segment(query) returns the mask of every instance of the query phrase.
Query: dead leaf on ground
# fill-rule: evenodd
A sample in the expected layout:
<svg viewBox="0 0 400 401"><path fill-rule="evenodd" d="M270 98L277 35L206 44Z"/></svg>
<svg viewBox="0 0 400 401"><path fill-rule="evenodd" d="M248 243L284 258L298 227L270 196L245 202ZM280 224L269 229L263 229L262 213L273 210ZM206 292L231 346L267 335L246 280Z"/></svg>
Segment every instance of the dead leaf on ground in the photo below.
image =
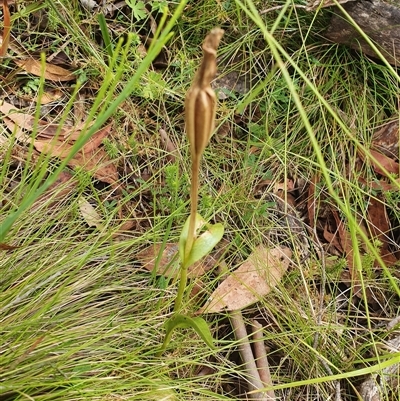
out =
<svg viewBox="0 0 400 401"><path fill-rule="evenodd" d="M98 149L91 152L87 153L78 152L67 164L71 167L81 167L87 171L91 172L93 175L93 177L100 181L108 183L115 189L119 189L120 185L118 181L119 178L117 169L114 163L110 159L106 152L102 149Z"/></svg>
<svg viewBox="0 0 400 401"><path fill-rule="evenodd" d="M166 243L157 267L156 274L171 278L173 278L177 276L179 272L179 261L178 252L179 248L178 244L172 243ZM155 267L157 259L162 248L162 244L154 244L139 252L136 257L146 270L152 272ZM202 260L189 267L188 274L189 279L201 276L216 266L217 262L210 254Z"/></svg>
<svg viewBox="0 0 400 401"><path fill-rule="evenodd" d="M119 226L115 232L113 232L112 236L113 238L117 238L120 236L121 236L127 232L132 228L134 227L137 222L133 219L129 219L131 220L127 220Z"/></svg>
<svg viewBox="0 0 400 401"><path fill-rule="evenodd" d="M93 177L100 181L108 183L115 189L119 189L120 185L118 182L119 178L117 169L114 163L103 149L99 148L84 153L82 150L76 153L72 159L68 162L68 166L73 167L80 167L89 172L93 175ZM51 153L52 156L56 157L65 158L69 153L73 146L65 143L58 144L58 146L49 146L49 142L39 141L34 141L35 148L40 152Z"/></svg>
<svg viewBox="0 0 400 401"><path fill-rule="evenodd" d="M343 222L340 218L338 212L335 210L331 210L337 227L337 233L340 244L341 247L346 256L347 262L348 262L348 266L353 278L357 276L357 273L353 265L353 251L352 240L349 232L347 231Z"/></svg>
<svg viewBox="0 0 400 401"><path fill-rule="evenodd" d="M372 238L370 239L378 239L381 245L379 249L380 255L384 262L389 266L394 265L397 261L397 259L389 249L389 240L387 235L390 231L390 226L389 219L387 215L386 208L385 204L379 199L371 198L367 209L368 213L368 224ZM378 266L377 261L374 265Z"/></svg>
<svg viewBox="0 0 400 401"><path fill-rule="evenodd" d="M45 201L50 200L51 202L49 206L53 206L57 202L66 198L67 195L73 192L77 185L77 181L73 177L71 173L67 171L62 171L58 176L56 181L48 188L46 192L39 197L34 203L33 208L34 209L45 202Z"/></svg>
<svg viewBox="0 0 400 401"><path fill-rule="evenodd" d="M363 294L360 277L357 268L354 264L353 251L353 247L351 237L349 232L347 231L343 222L340 218L338 212L335 210L332 211L337 227L337 231L340 243L346 258L347 263L349 271L350 280L353 286L354 294L359 298L363 298ZM368 302L374 302L375 297L371 289L367 287L365 290Z"/></svg>
<svg viewBox="0 0 400 401"><path fill-rule="evenodd" d="M288 247L278 247L271 250L260 244L242 265L224 280L211 295L210 300L207 305L200 309L198 313L217 313L223 311L230 311L242 309L259 301L261 297L265 296L280 282L290 263L290 258L292 253Z"/></svg>
<svg viewBox="0 0 400 401"><path fill-rule="evenodd" d="M338 233L337 230L334 232L329 231L328 222L326 222L324 226L323 236L326 241L338 251L342 253L344 253L342 246L338 237Z"/></svg>
<svg viewBox="0 0 400 401"><path fill-rule="evenodd" d="M94 135L93 134L87 143L83 146L82 151L84 153L89 153L95 150L101 145L104 138L110 134L112 125L110 124L97 131Z"/></svg>
<svg viewBox="0 0 400 401"><path fill-rule="evenodd" d="M51 139L57 136L57 139L61 141L65 140L74 141L79 138L86 124L85 122L81 123L76 126L69 126L65 124L64 126L60 128L59 124L52 123L42 120L35 121L34 117L27 113L23 113L13 105L6 102L0 102L0 111L5 115L4 119L8 119L16 125L22 134L22 130L31 131L36 130L36 139L44 139L46 138ZM104 134L104 132L109 133L108 128L110 124L93 135L92 140ZM17 128L9 123L8 122L8 127L12 132ZM88 123L86 128L90 127L93 123ZM27 134L24 133L22 136Z"/></svg>
<svg viewBox="0 0 400 401"><path fill-rule="evenodd" d="M27 134L25 134L23 130L10 119L7 117L3 117L2 121L3 121L6 126L9 130L14 136L17 139L21 142L26 143L30 143L31 139Z"/></svg>
<svg viewBox="0 0 400 401"><path fill-rule="evenodd" d="M382 153L391 158L395 159L399 159L399 120L397 116L397 119L386 124L380 129L373 134L371 146L376 150Z"/></svg>
<svg viewBox="0 0 400 401"><path fill-rule="evenodd" d="M9 130L14 133L15 137L22 142L30 142L33 140L35 149L42 153L47 153L54 157L65 158L70 154L73 146L73 141L77 139L81 133L79 127L76 128L62 129L56 140L54 137L58 129L58 125L39 121L39 125L43 126L43 130L39 131L36 140L25 133L22 128L28 130L32 130L34 126L34 118L24 113L19 112L10 104L3 102L0 106L0 112L7 115L3 119ZM103 149L99 148L103 140L111 131L111 123L97 132L92 137L84 146L67 164L71 167L81 167L87 171L91 172L96 179L110 184L116 189L120 188L117 168Z"/></svg>
<svg viewBox="0 0 400 401"><path fill-rule="evenodd" d="M388 183L388 182L382 180L378 181L368 181L361 177L359 177L359 182L367 187L377 191L399 191L400 187L400 180L399 178L393 181L397 183L397 184Z"/></svg>
<svg viewBox="0 0 400 401"><path fill-rule="evenodd" d="M42 94L40 98L36 96L31 100L37 103L41 103L39 104L44 105L60 100L64 95L64 94L61 90L57 89L52 89L54 90L47 90Z"/></svg>
<svg viewBox="0 0 400 401"><path fill-rule="evenodd" d="M78 201L79 207L81 214L85 221L89 226L90 227L95 227L100 230L104 228L101 217L95 209L86 198L81 197Z"/></svg>
<svg viewBox="0 0 400 401"><path fill-rule="evenodd" d="M14 106L6 102L2 102L0 105L0 111L10 120L17 125L20 130L23 129L29 131L37 130L37 137L41 136L47 138L53 138L59 131L58 138L60 139L64 139L69 137L76 130L72 127L58 129L60 128L58 124L52 124L42 120L35 121L35 118L29 114L21 112ZM11 131L15 130L9 126L8 126ZM79 137L80 131L75 135ZM71 138L74 139L75 137Z"/></svg>
<svg viewBox="0 0 400 401"><path fill-rule="evenodd" d="M387 176L387 174L399 174L400 170L399 169L400 167L398 163L389 157L382 153L375 150L371 149L368 151L369 155L361 155L363 160L368 159L370 162L375 172L384 176ZM385 169L387 172L386 174Z"/></svg>
<svg viewBox="0 0 400 401"><path fill-rule="evenodd" d="M275 194L283 193L287 194L286 193L294 190L295 189L294 182L292 179L287 179L282 182L276 182L276 180L269 179L265 179L258 182L255 188L255 192L257 193L260 191L262 191L267 187L271 188L270 191Z"/></svg>
<svg viewBox="0 0 400 401"><path fill-rule="evenodd" d="M30 58L22 60L15 60L15 62L20 68L33 75L40 77L44 73L44 78L48 80L61 82L75 80L76 77L71 71L50 63L45 64L44 72L41 70L43 70L41 61Z"/></svg>

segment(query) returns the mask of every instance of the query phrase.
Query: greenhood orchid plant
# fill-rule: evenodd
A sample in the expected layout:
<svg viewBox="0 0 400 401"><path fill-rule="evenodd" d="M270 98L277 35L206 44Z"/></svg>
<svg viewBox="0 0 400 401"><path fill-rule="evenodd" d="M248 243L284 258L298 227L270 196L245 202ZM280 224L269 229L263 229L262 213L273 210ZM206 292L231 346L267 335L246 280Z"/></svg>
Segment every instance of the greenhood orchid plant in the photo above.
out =
<svg viewBox="0 0 400 401"><path fill-rule="evenodd" d="M204 319L200 317L191 317L183 314L183 301L186 291L188 276L188 268L209 253L222 238L224 229L221 223L211 225L206 223L204 219L197 213L200 162L205 148L209 142L215 127L216 97L211 87L211 81L216 73L216 54L219 43L223 35L223 30L215 28L207 36L203 44L203 57L201 65L195 76L193 83L186 96L185 103L186 129L189 140L192 166L191 171L191 189L190 193L191 207L190 215L183 228L179 243L180 273L179 285L172 317L168 319L165 325L166 335L159 354L164 352L169 343L174 329L180 327L192 327L209 346L213 348L213 339L208 326ZM205 226L206 230L201 235L197 236L197 232Z"/></svg>

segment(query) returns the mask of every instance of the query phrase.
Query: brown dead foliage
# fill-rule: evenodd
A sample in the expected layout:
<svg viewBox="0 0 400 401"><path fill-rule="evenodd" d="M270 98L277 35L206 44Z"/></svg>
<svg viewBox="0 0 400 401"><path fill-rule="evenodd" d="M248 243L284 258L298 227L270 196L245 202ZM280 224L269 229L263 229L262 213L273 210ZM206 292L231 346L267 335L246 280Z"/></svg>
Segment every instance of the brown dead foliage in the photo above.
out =
<svg viewBox="0 0 400 401"><path fill-rule="evenodd" d="M3 102L0 106L0 112L4 114L4 121L10 131L15 135L17 139L25 143L32 143L38 152L49 154L53 157L57 157L61 159L68 157L72 150L75 142L83 132L79 127L60 127L59 125L41 120L37 121L31 115L19 111L9 103ZM102 141L112 132L112 125L111 123L94 134L82 148L73 157L67 164L71 167L80 167L92 173L97 180L108 183L115 189L119 189L118 178L118 172L115 163L111 161L107 154L101 147ZM36 135L34 138L27 133L36 131Z"/></svg>
<svg viewBox="0 0 400 401"><path fill-rule="evenodd" d="M21 60L15 60L15 63L23 70L31 74L39 77L43 75L46 80L58 82L62 82L75 80L76 76L72 72L61 67L50 63L45 63L43 66L41 61L31 58Z"/></svg>

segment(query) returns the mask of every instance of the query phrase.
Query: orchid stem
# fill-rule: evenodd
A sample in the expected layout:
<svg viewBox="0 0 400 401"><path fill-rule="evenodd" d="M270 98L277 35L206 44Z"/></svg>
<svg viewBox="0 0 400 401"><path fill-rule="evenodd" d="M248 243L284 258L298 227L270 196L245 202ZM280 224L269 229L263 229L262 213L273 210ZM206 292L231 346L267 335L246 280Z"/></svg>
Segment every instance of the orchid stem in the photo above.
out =
<svg viewBox="0 0 400 401"><path fill-rule="evenodd" d="M200 160L201 156L195 155L192 159L192 163L191 174L192 178L191 187L191 191L190 196L191 204L190 219L189 224L188 235L185 247L185 260L187 260L189 256L191 250L196 236L196 218L198 203L199 174Z"/></svg>
<svg viewBox="0 0 400 401"><path fill-rule="evenodd" d="M191 203L191 208L187 241L185 245L184 260L180 270L180 277L177 295L174 307L175 312L179 311L181 308L184 295L187 284L188 276L188 270L189 266L187 262L196 237L196 219L198 199L199 173L200 157L193 157L192 162L191 175L192 175L190 199Z"/></svg>

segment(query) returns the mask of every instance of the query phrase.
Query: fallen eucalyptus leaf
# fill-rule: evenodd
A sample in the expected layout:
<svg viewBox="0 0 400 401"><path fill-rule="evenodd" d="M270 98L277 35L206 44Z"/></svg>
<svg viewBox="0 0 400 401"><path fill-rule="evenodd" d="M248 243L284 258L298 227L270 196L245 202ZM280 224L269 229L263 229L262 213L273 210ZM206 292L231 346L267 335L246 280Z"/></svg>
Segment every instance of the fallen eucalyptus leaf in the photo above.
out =
<svg viewBox="0 0 400 401"><path fill-rule="evenodd" d="M44 72L42 70L42 65L41 61L30 58L23 60L14 60L15 63L21 68L27 72L32 74L36 76L40 76L44 73L44 78L48 80L61 82L62 81L68 81L75 80L76 76L70 71L56 65L48 63L45 64Z"/></svg>
<svg viewBox="0 0 400 401"><path fill-rule="evenodd" d="M80 211L82 216L87 224L91 227L95 227L101 230L103 229L103 225L101 222L102 219L95 209L85 198L81 197L78 202Z"/></svg>
<svg viewBox="0 0 400 401"><path fill-rule="evenodd" d="M217 313L225 310L227 311L240 310L258 301L269 293L280 281L287 269L289 265L292 252L286 247L278 247L271 250L260 244L244 263L221 283L212 294L208 303L197 312L200 313Z"/></svg>

